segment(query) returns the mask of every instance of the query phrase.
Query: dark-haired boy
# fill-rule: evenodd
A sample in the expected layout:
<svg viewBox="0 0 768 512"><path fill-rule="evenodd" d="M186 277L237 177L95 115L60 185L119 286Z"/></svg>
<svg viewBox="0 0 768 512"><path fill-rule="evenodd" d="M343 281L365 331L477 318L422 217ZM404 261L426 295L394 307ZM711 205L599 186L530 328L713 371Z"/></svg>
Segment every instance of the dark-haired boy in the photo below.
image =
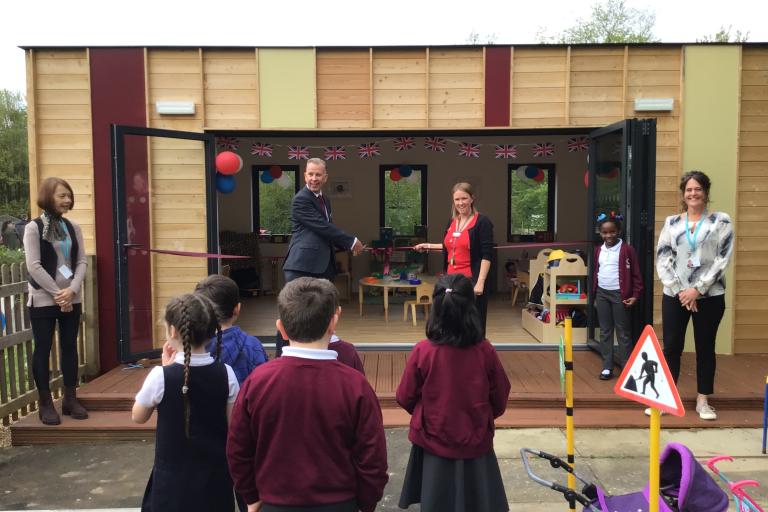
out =
<svg viewBox="0 0 768 512"><path fill-rule="evenodd" d="M300 506L302 510L344 512L373 512L388 480L386 445L380 406L373 390L363 375L338 361L336 352L327 348L338 319L338 298L335 286L325 279L301 277L286 284L278 298L279 318L276 328L290 341L281 357L259 367L244 382L233 411L227 443L227 458L237 492L245 498L250 511L274 512Z"/></svg>

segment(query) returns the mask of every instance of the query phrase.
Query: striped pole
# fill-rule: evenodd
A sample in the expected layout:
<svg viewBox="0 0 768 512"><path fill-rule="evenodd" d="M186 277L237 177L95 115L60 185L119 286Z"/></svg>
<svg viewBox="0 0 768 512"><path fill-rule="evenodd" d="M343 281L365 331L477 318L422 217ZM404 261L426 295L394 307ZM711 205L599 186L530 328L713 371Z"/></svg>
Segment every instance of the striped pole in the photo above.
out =
<svg viewBox="0 0 768 512"><path fill-rule="evenodd" d="M650 451L649 460L649 508L650 512L659 512L660 476L660 436L661 414L659 409L652 407L651 412L649 438Z"/></svg>
<svg viewBox="0 0 768 512"><path fill-rule="evenodd" d="M571 467L575 467L574 444L573 403L573 353L572 330L572 318L565 318L565 355L564 359L565 371L566 414L567 457L567 462ZM575 490L576 486L576 480L573 473L569 471L567 479L568 486L571 490ZM575 499L569 503L569 510L576 511L576 506Z"/></svg>
<svg viewBox="0 0 768 512"><path fill-rule="evenodd" d="M762 453L766 455L766 446L768 427L768 377L766 377L765 395L764 402L763 432L762 443Z"/></svg>

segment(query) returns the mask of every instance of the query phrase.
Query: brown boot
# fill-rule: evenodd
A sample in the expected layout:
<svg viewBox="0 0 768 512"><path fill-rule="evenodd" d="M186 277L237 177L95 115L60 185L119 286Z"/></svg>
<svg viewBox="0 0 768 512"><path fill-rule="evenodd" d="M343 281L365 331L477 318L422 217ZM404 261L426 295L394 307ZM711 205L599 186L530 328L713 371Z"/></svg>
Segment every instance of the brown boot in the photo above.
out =
<svg viewBox="0 0 768 512"><path fill-rule="evenodd" d="M88 418L88 412L80 403L77 399L76 394L76 387L65 387L64 397L62 403L62 414L67 415L71 415L72 418L80 420Z"/></svg>
<svg viewBox="0 0 768 512"><path fill-rule="evenodd" d="M39 417L42 423L46 425L59 425L61 422L60 418L54 406L50 391L45 391L39 390Z"/></svg>

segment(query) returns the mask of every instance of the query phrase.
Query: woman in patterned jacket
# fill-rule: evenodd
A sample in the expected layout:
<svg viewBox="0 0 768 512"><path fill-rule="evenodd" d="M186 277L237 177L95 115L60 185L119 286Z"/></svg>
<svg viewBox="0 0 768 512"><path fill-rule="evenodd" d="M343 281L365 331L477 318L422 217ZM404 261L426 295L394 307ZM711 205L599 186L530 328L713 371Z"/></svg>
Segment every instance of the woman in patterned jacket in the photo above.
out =
<svg viewBox="0 0 768 512"><path fill-rule="evenodd" d="M678 380L688 321L693 318L697 374L697 401L696 410L702 420L716 420L716 413L708 403L708 396L713 393L716 364L715 343L718 327L725 309L725 271L729 263L733 247L734 237L731 219L726 213L707 210L711 182L707 175L699 171L690 171L682 175L679 187L682 195L682 213L667 217L659 237L657 248L656 269L663 286L662 314L664 345L664 354L674 380Z"/></svg>

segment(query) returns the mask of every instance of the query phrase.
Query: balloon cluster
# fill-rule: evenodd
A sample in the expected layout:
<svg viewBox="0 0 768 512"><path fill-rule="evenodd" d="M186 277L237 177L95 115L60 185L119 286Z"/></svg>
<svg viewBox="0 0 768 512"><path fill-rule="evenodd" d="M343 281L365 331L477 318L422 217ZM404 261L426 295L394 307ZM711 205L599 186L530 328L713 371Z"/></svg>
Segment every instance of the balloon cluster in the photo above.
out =
<svg viewBox="0 0 768 512"><path fill-rule="evenodd" d="M389 177L393 182L397 182L404 178L408 179L409 177L411 182L418 179L418 175L413 173L412 167L406 164L404 164L397 167L392 168L390 171Z"/></svg>
<svg viewBox="0 0 768 512"><path fill-rule="evenodd" d="M596 170L597 177L605 179L614 179L618 177L620 173L620 163L612 162L600 162ZM584 173L584 185L587 189L589 185L589 170L587 169Z"/></svg>
<svg viewBox="0 0 768 512"><path fill-rule="evenodd" d="M243 159L237 154L230 151L222 151L216 157L215 161L216 173L215 180L217 191L223 194L228 194L234 191L236 186L234 175L240 171L243 167Z"/></svg>
<svg viewBox="0 0 768 512"><path fill-rule="evenodd" d="M527 165L525 166L521 166L516 169L516 175L522 180L531 180L537 183L543 182L546 177L546 173L545 170L541 169L534 165Z"/></svg>
<svg viewBox="0 0 768 512"><path fill-rule="evenodd" d="M271 166L262 170L259 178L261 182L266 184L277 183L282 188L288 188L292 186L294 182L290 175L282 170L281 166L277 165L271 165Z"/></svg>

